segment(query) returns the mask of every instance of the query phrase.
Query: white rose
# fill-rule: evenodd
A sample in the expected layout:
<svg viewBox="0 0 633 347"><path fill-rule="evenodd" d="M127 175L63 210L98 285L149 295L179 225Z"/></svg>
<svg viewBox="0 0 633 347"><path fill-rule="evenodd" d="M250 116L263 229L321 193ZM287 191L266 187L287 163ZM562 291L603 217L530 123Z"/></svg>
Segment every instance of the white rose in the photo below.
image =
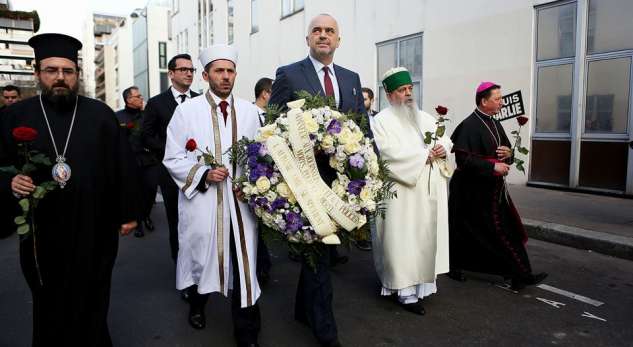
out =
<svg viewBox="0 0 633 347"><path fill-rule="evenodd" d="M337 196L342 197L345 195L345 189L338 181L334 181L332 185L332 190Z"/></svg>
<svg viewBox="0 0 633 347"><path fill-rule="evenodd" d="M337 111L331 111L331 117L335 119L337 119L341 118L342 114Z"/></svg>
<svg viewBox="0 0 633 347"><path fill-rule="evenodd" d="M266 212L261 216L263 223L269 226L273 226L274 224L274 217L269 213Z"/></svg>
<svg viewBox="0 0 633 347"><path fill-rule="evenodd" d="M377 161L376 160L372 160L369 162L368 169L369 173L372 175L378 175L379 171L379 166Z"/></svg>
<svg viewBox="0 0 633 347"><path fill-rule="evenodd" d="M256 182L256 186L260 194L262 194L266 192L270 187L270 183L269 179L265 176L262 176L258 178Z"/></svg>
<svg viewBox="0 0 633 347"><path fill-rule="evenodd" d="M277 197L277 193L276 193L272 190L268 190L265 195L266 199L270 202L274 201Z"/></svg>
<svg viewBox="0 0 633 347"><path fill-rule="evenodd" d="M341 185L344 185L342 186L347 187L349 185L350 181L348 177L344 175L338 175L338 179Z"/></svg>
<svg viewBox="0 0 633 347"><path fill-rule="evenodd" d="M344 152L350 155L357 152L361 149L361 147L358 142L349 142L344 145Z"/></svg>
<svg viewBox="0 0 633 347"><path fill-rule="evenodd" d="M286 183L282 182L276 186L276 190L279 195L285 198L287 198L290 196L291 192L289 187Z"/></svg>
<svg viewBox="0 0 633 347"><path fill-rule="evenodd" d="M364 203L364 204L366 208L369 212L371 212L375 211L376 207L376 205L375 201L371 200L369 200Z"/></svg>
<svg viewBox="0 0 633 347"><path fill-rule="evenodd" d="M277 126L275 123L272 123L258 129L257 134L255 138L255 140L259 142L263 142L275 133Z"/></svg>
<svg viewBox="0 0 633 347"><path fill-rule="evenodd" d="M364 137L363 133L361 132L359 128L353 132L353 141L356 142L360 143L361 141Z"/></svg>
<svg viewBox="0 0 633 347"><path fill-rule="evenodd" d="M340 143L344 145L350 142L352 142L353 138L353 134L351 130L349 128L345 127L339 132L338 137Z"/></svg>
<svg viewBox="0 0 633 347"><path fill-rule="evenodd" d="M364 186L359 194L360 199L364 202L370 200L371 196L371 190Z"/></svg>
<svg viewBox="0 0 633 347"><path fill-rule="evenodd" d="M315 133L318 131L319 127L318 123L315 121L310 112L307 111L303 113L303 118L307 131L311 133Z"/></svg>
<svg viewBox="0 0 633 347"><path fill-rule="evenodd" d="M337 158L335 156L331 156L329 159L329 163L330 167L335 168L337 168L338 164Z"/></svg>
<svg viewBox="0 0 633 347"><path fill-rule="evenodd" d="M323 136L323 138L321 142L321 147L325 150L333 148L334 144L334 139L330 134Z"/></svg>

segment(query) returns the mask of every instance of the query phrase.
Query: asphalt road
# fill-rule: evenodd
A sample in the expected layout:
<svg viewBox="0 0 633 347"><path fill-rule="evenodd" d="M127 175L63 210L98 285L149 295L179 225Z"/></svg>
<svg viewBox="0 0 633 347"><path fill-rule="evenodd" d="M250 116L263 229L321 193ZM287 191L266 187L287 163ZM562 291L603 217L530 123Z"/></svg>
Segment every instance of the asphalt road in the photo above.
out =
<svg viewBox="0 0 633 347"><path fill-rule="evenodd" d="M404 311L392 302L379 296L379 284L374 271L371 253L350 249L350 262L333 270L335 310L341 343L345 346L543 346L551 345L572 346L633 346L633 262L543 242L531 240L528 247L534 269L551 273L544 283L551 287L549 291L535 286L516 294L499 286L501 278L471 275L466 283L459 283L442 276L438 279L438 293L425 300L426 316L417 316ZM121 239L118 260L114 270L109 322L115 346L233 346L229 299L214 294L207 306L207 329L199 331L190 328L187 322L188 308L175 289L174 266L170 258L165 220L162 205L156 205L153 216L158 229L144 238L128 237ZM262 322L261 345L266 347L303 346L317 346L309 330L293 320L293 304L299 265L288 260L285 246L277 244L272 246L273 262L272 278L261 298ZM0 346L29 346L31 333L31 297L20 270L17 255L17 237L0 240ZM556 294L557 288L580 296Z"/></svg>

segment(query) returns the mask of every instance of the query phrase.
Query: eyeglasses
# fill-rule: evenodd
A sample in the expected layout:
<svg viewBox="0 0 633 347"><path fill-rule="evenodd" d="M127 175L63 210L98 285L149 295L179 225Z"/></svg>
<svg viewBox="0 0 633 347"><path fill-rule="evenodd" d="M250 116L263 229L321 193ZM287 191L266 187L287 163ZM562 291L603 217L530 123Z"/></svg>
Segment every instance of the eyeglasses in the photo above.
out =
<svg viewBox="0 0 633 347"><path fill-rule="evenodd" d="M194 73L196 72L196 68L192 68L180 67L181 68L176 68L171 71L177 71L182 73L191 72L189 73Z"/></svg>
<svg viewBox="0 0 633 347"><path fill-rule="evenodd" d="M61 68L51 67L48 67L41 69L41 73L42 72L50 76L57 76L61 72L64 77L68 77L76 74L77 72L78 71L72 68Z"/></svg>

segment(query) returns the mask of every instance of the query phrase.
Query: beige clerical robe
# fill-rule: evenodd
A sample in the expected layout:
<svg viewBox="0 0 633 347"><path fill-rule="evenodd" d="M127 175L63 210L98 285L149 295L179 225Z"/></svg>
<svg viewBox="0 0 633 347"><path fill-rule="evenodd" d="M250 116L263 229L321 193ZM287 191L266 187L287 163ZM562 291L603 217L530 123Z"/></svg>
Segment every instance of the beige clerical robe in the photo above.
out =
<svg viewBox="0 0 633 347"><path fill-rule="evenodd" d="M447 181L452 171L447 160L434 161L433 168L426 162L431 146L424 144L423 139L425 131L435 132L435 118L420 110L414 119L409 116L393 112L393 108L388 108L375 115L372 127L373 134L382 159L386 160L396 183L397 197L386 201L386 213L384 218L377 217L377 229L373 237L373 250L376 269L384 288L393 289L402 289L419 284L435 282L437 274L449 272L448 235L448 204ZM438 141L449 156L452 145L449 137L445 136Z"/></svg>

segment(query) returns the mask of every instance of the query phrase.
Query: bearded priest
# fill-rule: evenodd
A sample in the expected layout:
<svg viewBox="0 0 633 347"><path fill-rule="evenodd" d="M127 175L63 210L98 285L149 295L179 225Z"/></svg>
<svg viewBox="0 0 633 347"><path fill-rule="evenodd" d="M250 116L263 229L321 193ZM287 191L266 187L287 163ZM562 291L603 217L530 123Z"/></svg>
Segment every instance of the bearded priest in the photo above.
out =
<svg viewBox="0 0 633 347"><path fill-rule="evenodd" d="M421 299L436 292L436 276L449 271L448 238L448 207L447 182L452 172L446 157L452 146L450 139L439 132L437 141L425 145L425 132L436 133L436 121L434 117L418 109L413 97L413 85L409 71L400 66L387 71L383 77L382 83L391 106L377 114L372 125L375 141L380 153L380 157L388 162L394 180L397 197L386 201L386 210L384 218L378 216L376 232L373 237L375 267L382 284L381 296L393 296L406 311L421 315L426 314Z"/></svg>
<svg viewBox="0 0 633 347"><path fill-rule="evenodd" d="M177 259L177 287L180 291L189 287L190 305L189 324L196 329L203 329L206 324L204 308L210 293L218 292L228 297L232 288L231 303L235 338L238 346L257 346L257 339L260 328L260 313L257 301L260 295L260 288L256 277L257 223L247 204L239 200L241 195L232 190L232 178L241 175L240 168L229 163L228 149L243 137L254 138L259 125L257 108L248 101L237 98L232 94L236 73L237 52L234 47L222 44L216 44L202 51L199 59L204 69L202 76L209 84L209 91L177 107L167 129L166 151L163 163L180 189L179 200L179 223L178 227L179 251ZM201 162L198 158L209 150L214 161Z"/></svg>

